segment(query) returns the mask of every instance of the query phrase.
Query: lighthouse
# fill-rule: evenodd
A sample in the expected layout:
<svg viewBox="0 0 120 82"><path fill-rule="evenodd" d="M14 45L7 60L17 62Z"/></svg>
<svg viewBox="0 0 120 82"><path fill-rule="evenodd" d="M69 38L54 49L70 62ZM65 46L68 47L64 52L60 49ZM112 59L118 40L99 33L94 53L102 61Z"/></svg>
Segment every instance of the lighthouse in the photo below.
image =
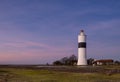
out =
<svg viewBox="0 0 120 82"><path fill-rule="evenodd" d="M84 32L84 30L81 30L79 35L78 36L78 60L77 65L87 65L87 61L86 52L86 36Z"/></svg>

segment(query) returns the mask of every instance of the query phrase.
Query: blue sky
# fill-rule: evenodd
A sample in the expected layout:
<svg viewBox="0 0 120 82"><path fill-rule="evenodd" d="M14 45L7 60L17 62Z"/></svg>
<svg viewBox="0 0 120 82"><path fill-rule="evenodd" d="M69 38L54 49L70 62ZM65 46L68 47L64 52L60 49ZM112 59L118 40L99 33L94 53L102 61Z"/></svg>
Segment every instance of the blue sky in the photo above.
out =
<svg viewBox="0 0 120 82"><path fill-rule="evenodd" d="M60 58L74 54L77 56L77 37L81 29L84 29L86 34L87 34L87 57L90 58L100 59L105 58L107 59L110 58L117 60L120 60L120 27L120 0L66 0L0 0L0 54L0 64L35 64L50 63Z"/></svg>

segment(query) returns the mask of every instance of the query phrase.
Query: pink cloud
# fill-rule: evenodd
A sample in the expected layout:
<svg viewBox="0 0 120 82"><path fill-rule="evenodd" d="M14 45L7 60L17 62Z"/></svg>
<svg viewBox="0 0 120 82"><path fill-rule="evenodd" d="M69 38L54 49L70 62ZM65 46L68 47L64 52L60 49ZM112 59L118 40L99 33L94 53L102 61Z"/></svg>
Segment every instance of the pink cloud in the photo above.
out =
<svg viewBox="0 0 120 82"><path fill-rule="evenodd" d="M21 64L30 63L40 63L38 64L42 63L46 63L44 62L48 63L46 62L50 63L54 61L53 60L59 59L68 55L65 54L72 55L68 52L66 52L59 50L61 51L46 50L47 51L33 50L27 50L25 51L12 51L4 52L0 53L1 54L0 57L0 64L1 62L4 63L8 63L9 64L14 63L12 64L17 63L23 63Z"/></svg>
<svg viewBox="0 0 120 82"><path fill-rule="evenodd" d="M38 63L53 62L53 60L59 59L63 57L71 55L71 53L75 52L73 51L73 47L67 46L66 45L62 46L48 45L43 43L30 41L18 41L12 42L12 41L10 42L4 42L4 44L1 44L1 45L0 49L1 47L2 51L0 51L0 62L5 63ZM33 46L41 47L44 49L38 48L32 49L28 48L30 47Z"/></svg>

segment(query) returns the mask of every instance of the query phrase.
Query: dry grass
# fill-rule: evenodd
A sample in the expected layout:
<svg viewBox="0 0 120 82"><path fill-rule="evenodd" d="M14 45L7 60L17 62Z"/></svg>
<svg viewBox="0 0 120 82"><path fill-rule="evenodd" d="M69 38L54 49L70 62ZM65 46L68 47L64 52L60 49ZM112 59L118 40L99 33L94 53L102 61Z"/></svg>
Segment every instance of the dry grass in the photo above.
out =
<svg viewBox="0 0 120 82"><path fill-rule="evenodd" d="M114 73L110 75L106 73L108 70L107 71L102 69L102 70L100 73L101 68L100 66L100 70L98 67L99 72L93 72L93 73L89 71L88 72L84 72L82 71L81 73L81 70L87 71L87 69L93 71L93 70L97 68L95 68L92 69L92 66L90 69L88 68L79 68L80 72L78 73L77 73L78 69L75 67L68 67L64 70L59 68L59 70L56 69L56 68L52 70L53 69L43 69L39 68L41 69L22 68L16 67L18 68L9 68L5 67L7 68L0 68L0 82L120 82L119 79L120 81L120 74L118 73ZM110 67L104 67L104 69L108 69ZM118 67L114 68L115 69L119 69L120 71L120 68ZM74 72L73 69L77 69L77 71ZM64 71L68 68L69 71ZM111 69L113 70L113 68ZM71 68L71 72L70 70Z"/></svg>

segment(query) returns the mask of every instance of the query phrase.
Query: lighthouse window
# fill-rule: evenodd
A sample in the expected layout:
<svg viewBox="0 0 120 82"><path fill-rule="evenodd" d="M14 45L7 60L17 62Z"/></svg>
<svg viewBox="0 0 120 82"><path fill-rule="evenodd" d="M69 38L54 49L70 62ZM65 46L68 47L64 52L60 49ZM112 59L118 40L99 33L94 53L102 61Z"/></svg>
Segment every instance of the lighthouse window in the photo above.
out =
<svg viewBox="0 0 120 82"><path fill-rule="evenodd" d="M78 48L86 48L86 43L85 42L82 42L78 43Z"/></svg>

